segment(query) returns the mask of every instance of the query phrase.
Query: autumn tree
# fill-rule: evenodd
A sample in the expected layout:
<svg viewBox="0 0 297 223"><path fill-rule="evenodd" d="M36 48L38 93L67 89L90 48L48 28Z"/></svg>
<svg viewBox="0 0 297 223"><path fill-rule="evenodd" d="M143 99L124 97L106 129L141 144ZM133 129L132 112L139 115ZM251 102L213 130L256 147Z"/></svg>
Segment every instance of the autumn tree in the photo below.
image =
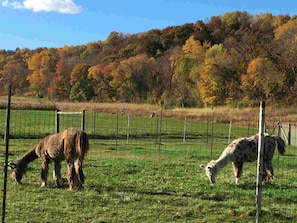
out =
<svg viewBox="0 0 297 223"><path fill-rule="evenodd" d="M297 20L291 20L278 27L275 30L275 37L274 41L275 51L275 56L277 63L278 69L280 70L280 74L284 74L286 76L284 84L287 97L284 98L284 99L288 105L295 103L297 95L297 36Z"/></svg>
<svg viewBox="0 0 297 223"><path fill-rule="evenodd" d="M185 43L182 48L182 52L176 52L176 55L171 55L172 66L176 66L173 78L174 89L176 94L175 98L179 100L179 103L176 104L176 106L191 106L195 105L200 104L200 98L198 90L196 85L199 77L199 71L202 63L203 63L206 51L209 46L206 42L203 46L200 41L196 40L194 36L191 36Z"/></svg>
<svg viewBox="0 0 297 223"><path fill-rule="evenodd" d="M111 81L113 80L113 76L111 74L112 71L115 67L115 63L111 63L107 65L102 64L98 64L89 68L88 75L88 77L94 90L94 100L98 102L112 102L114 98L115 94L115 89L113 89L110 85Z"/></svg>
<svg viewBox="0 0 297 223"><path fill-rule="evenodd" d="M157 104L162 106L166 106L171 103L171 97L169 96L174 96L171 94L172 90L172 84L173 70L171 64L170 57L171 53L168 52L173 50L168 50L165 54L161 56L157 59L151 62L151 74L150 76L151 82L149 86L150 88L148 95L147 102L153 104Z"/></svg>
<svg viewBox="0 0 297 223"><path fill-rule="evenodd" d="M257 58L252 60L247 69L247 73L241 76L241 88L243 91L244 98L243 99L244 102L249 105L256 105L261 100L263 100L275 103L281 98L283 97L283 90L284 76L280 75L278 70L276 66L272 61L267 58Z"/></svg>
<svg viewBox="0 0 297 223"><path fill-rule="evenodd" d="M19 59L20 60L13 60L8 62L3 68L0 72L1 77L0 82L0 84L4 90L8 88L8 86L11 86L12 92L12 94L19 94L19 95L23 94L28 91L29 84L27 80L28 70L27 65L24 61Z"/></svg>
<svg viewBox="0 0 297 223"><path fill-rule="evenodd" d="M77 64L73 69L71 73L71 77L70 81L71 87L69 98L73 101L87 101L91 99L94 95L94 91L89 78L88 77L88 71L91 66L87 64Z"/></svg>
<svg viewBox="0 0 297 223"><path fill-rule="evenodd" d="M140 55L138 56L132 57L126 60L122 60L112 72L113 79L110 83L112 88L115 90L116 94L115 99L121 101L137 103L144 102L147 98L147 94L149 90L149 86L150 84L149 79L150 73L149 66L151 59L144 55Z"/></svg>
<svg viewBox="0 0 297 223"><path fill-rule="evenodd" d="M45 49L40 52L33 55L28 61L28 65L29 71L30 69L32 73L28 76L28 80L30 84L30 88L36 95L41 96L48 96L48 87L50 83L55 75L56 69L56 64L58 60L58 58L57 49L53 48L49 49Z"/></svg>
<svg viewBox="0 0 297 223"><path fill-rule="evenodd" d="M79 47L73 47L65 46L57 49L58 59L56 63L55 70L53 74L52 80L50 82L48 86L48 93L50 98L56 100L68 100L71 88L70 79L71 73L73 69L76 65L81 63L81 59L80 56L83 50Z"/></svg>
<svg viewBox="0 0 297 223"><path fill-rule="evenodd" d="M68 99L69 97L71 87L68 76L66 77L65 77L60 74L56 74L52 79L48 87L48 93L50 98L55 100L62 101Z"/></svg>
<svg viewBox="0 0 297 223"><path fill-rule="evenodd" d="M237 72L233 68L233 63L232 59L222 44L212 46L206 52L205 59L203 64L200 70L200 78L198 81L198 87L202 100L205 105L220 105L228 103L235 103L240 93L239 91L240 83L240 78Z"/></svg>

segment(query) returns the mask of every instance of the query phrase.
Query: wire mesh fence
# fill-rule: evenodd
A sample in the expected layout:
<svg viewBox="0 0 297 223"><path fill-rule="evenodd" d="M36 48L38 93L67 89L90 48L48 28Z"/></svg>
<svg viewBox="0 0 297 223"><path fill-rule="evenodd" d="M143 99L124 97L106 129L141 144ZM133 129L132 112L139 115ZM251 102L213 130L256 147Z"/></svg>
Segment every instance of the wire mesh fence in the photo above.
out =
<svg viewBox="0 0 297 223"><path fill-rule="evenodd" d="M186 171L204 176L203 171L199 172L199 164L205 164L211 159L217 159L225 147L234 139L253 135L258 133L258 114L252 114L247 117L238 117L228 114L213 113L202 117L194 113L173 112L167 113L162 111L156 112L152 115L134 115L118 112L109 114L93 111L75 111L69 114L65 113L60 115L57 124L57 111L51 110L11 110L10 143L9 151L10 159L15 159L31 148L41 139L45 136L56 132L58 123L60 132L68 127L83 128L89 137L90 145L90 151L85 163L86 168L102 167L104 176L89 176L88 183L102 192L112 190L106 186L110 181L115 182L119 185L126 180L127 175L137 174L140 169L145 169L148 164L138 163L139 160L152 163L156 166L156 174L160 171L157 167L159 163L166 163L162 168L162 177L157 186L149 182L150 176L137 175L137 181L146 185L141 193L158 193L161 189L154 192L155 187L165 188L173 167L175 173L187 174ZM296 166L297 120L293 118L275 117L266 117L266 133L281 135L285 140L287 145L285 157L275 153L274 160L276 179L281 182L288 181L292 185L296 185L295 174ZM26 176L25 186L31 183L37 186L40 168L40 163L30 168ZM220 176L221 182L234 183L231 167L226 167L227 171L222 171ZM6 109L0 109L0 128L4 138ZM112 208L117 210L122 209L126 202L114 204ZM198 182L186 178L186 182L194 187ZM186 194L189 189L185 188L179 188L180 193ZM119 169L115 169L117 165L127 168L124 173ZM119 196L122 201L131 197L125 198L127 191ZM254 177L251 181L255 180L256 168L248 176ZM8 205L7 212L11 213L14 205ZM25 199L32 200L28 190ZM256 162L255 164L247 164L247 168L256 167ZM8 204L13 202L8 192ZM28 215L36 216L26 208ZM289 207L284 212L294 212ZM11 187L17 187L10 180ZM1 147L4 152L4 139ZM134 194L133 188L131 190L125 189ZM102 181L98 186L97 180ZM97 221L84 221L88 223ZM184 179L184 174L179 177ZM134 188L136 191L141 189ZM97 163L100 158L100 164Z"/></svg>

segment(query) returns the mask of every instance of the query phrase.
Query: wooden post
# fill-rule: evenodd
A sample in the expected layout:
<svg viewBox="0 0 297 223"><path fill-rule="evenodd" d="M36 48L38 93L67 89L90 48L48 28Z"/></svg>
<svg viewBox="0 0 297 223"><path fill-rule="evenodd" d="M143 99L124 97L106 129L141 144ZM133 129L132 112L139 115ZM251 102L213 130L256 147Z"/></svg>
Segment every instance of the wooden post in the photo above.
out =
<svg viewBox="0 0 297 223"><path fill-rule="evenodd" d="M117 110L116 119L116 147L115 145L116 149L115 147L116 151L118 146L118 141L119 127L119 113Z"/></svg>
<svg viewBox="0 0 297 223"><path fill-rule="evenodd" d="M186 139L186 127L187 123L187 119L185 116L184 122L183 135L183 143L185 143Z"/></svg>
<svg viewBox="0 0 297 223"><path fill-rule="evenodd" d="M158 149L159 157L160 159L161 151L161 145L162 129L162 111L161 109L160 113L158 125Z"/></svg>
<svg viewBox="0 0 297 223"><path fill-rule="evenodd" d="M211 146L210 151L211 149L210 154L210 159L213 159L213 147L214 133L214 120L215 116L214 118L214 112L213 114L211 126L211 144L210 148Z"/></svg>
<svg viewBox="0 0 297 223"><path fill-rule="evenodd" d="M129 142L130 128L130 117L128 114L127 123L127 136L126 143L128 146Z"/></svg>
<svg viewBox="0 0 297 223"><path fill-rule="evenodd" d="M228 140L228 145L230 143L231 137L232 125L232 121L230 121L229 126Z"/></svg>
<svg viewBox="0 0 297 223"><path fill-rule="evenodd" d="M265 102L262 102L261 100L260 105L259 124L259 131L258 148L258 152L257 169L257 173L256 192L256 223L259 223L260 221L261 208L262 194L262 189L263 169L263 154L264 142L265 122Z"/></svg>

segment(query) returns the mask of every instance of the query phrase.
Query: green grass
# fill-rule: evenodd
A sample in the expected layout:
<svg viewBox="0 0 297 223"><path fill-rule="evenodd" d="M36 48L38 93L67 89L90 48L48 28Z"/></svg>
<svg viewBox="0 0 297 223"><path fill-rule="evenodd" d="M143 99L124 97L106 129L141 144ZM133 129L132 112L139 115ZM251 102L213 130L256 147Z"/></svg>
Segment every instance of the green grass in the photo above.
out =
<svg viewBox="0 0 297 223"><path fill-rule="evenodd" d="M65 179L62 188L55 188L51 179L49 185L45 188L40 188L40 160L37 160L30 165L27 173L20 185L9 179L7 193L6 222L156 222L255 222L255 195L256 163L247 163L244 167L244 174L239 185L235 185L232 174L231 165L226 166L219 174L215 185L210 185L203 171L199 168L199 164L207 162L208 158L203 156L188 154L176 151L162 150L161 153L155 152L145 153L142 148L121 148L116 150L106 146L107 142L101 143L97 140L91 140L91 149L84 163L84 169L86 180L83 190L71 192L67 190L68 185ZM276 176L275 183L271 185L263 185L262 213L261 218L262 222L294 222L297 217L297 208L295 202L297 198L297 181L295 177L296 167L290 165L290 156L277 159L277 155L274 160ZM19 140L12 140L11 144L15 146L19 144ZM16 152L10 159L18 157L20 152ZM65 178L65 163L61 170ZM34 142L30 139L26 147Z"/></svg>
<svg viewBox="0 0 297 223"><path fill-rule="evenodd" d="M81 191L69 191L67 183L64 178L62 188L55 188L50 173L49 178L49 185L45 188L40 188L40 179L41 161L37 160L30 164L27 172L20 185L8 178L7 193L6 222L105 222L255 222L256 209L255 198L256 162L244 164L244 172L239 185L234 184L233 172L229 163L219 174L215 185L210 185L203 170L198 166L208 162L212 153L213 158L217 158L228 142L229 124L187 121L185 142L183 136L184 120L173 120L168 118L160 120L137 116L130 118L129 138L127 142L127 116L99 114L87 113L86 120L86 131L93 136L90 140L91 148L84 162L84 171L87 179ZM297 218L297 180L295 176L297 171L296 148L289 145L285 156L274 156L275 182L271 185L263 185L263 194L261 222L295 222ZM27 137L10 139L10 160L15 159L39 141L38 137L54 131L54 112L42 111L15 111L12 121L12 134ZM251 134L255 130L240 126L232 126L231 139ZM65 178L66 165L62 163L62 174ZM69 125L70 120L64 121L63 126ZM0 185L3 185L3 176L0 176ZM4 157L0 156L0 162L4 163ZM0 143L1 150L4 151L4 145ZM50 166L50 172L54 167Z"/></svg>

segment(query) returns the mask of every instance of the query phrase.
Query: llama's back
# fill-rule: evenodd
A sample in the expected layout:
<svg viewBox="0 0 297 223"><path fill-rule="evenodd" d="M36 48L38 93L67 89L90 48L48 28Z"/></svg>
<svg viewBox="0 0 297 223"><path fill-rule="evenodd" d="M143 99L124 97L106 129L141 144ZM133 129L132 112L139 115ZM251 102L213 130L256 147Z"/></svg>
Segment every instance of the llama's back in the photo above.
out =
<svg viewBox="0 0 297 223"><path fill-rule="evenodd" d="M254 161L257 157L257 141L250 137L248 138L239 138L232 141L224 150L220 158L219 159L224 157L229 156L231 161L236 161L249 162Z"/></svg>

